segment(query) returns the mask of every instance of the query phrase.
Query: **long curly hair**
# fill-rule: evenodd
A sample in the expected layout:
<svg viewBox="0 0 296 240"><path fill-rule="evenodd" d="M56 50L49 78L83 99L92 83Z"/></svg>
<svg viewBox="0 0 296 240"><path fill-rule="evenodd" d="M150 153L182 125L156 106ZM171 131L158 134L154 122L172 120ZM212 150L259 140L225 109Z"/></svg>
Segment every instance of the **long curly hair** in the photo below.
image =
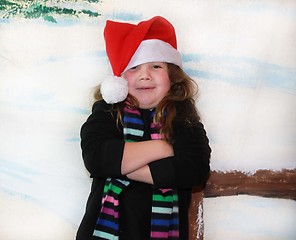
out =
<svg viewBox="0 0 296 240"><path fill-rule="evenodd" d="M173 122L181 122L188 125L192 125L196 124L200 121L200 117L196 107L196 100L198 91L198 87L195 81L191 78L179 67L171 63L167 63L168 67L168 72L171 83L171 87L168 93L156 107L154 119L155 124L161 125L160 132L165 137L167 141L172 142L173 140ZM113 105L112 110L117 113L116 118L117 124L122 124L122 118L124 106L126 106L127 102L129 106L133 108L138 108L139 104L136 98L129 94L124 102L117 103ZM95 100L101 100L102 96L100 92L100 87L98 86L95 91L94 96Z"/></svg>

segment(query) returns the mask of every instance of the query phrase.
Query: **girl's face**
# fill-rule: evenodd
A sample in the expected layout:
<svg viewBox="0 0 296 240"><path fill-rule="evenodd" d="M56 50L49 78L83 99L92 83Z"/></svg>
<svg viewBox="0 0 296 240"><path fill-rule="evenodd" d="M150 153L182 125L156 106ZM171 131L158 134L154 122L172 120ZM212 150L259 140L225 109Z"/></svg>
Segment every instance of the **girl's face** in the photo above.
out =
<svg viewBox="0 0 296 240"><path fill-rule="evenodd" d="M128 70L122 74L122 77L126 79L128 83L129 94L133 95L139 102L140 106L139 107L143 109L148 109L156 107L161 100L165 97L170 89L170 81L168 73L168 67L166 63L160 62L152 62L150 63L145 63Z"/></svg>

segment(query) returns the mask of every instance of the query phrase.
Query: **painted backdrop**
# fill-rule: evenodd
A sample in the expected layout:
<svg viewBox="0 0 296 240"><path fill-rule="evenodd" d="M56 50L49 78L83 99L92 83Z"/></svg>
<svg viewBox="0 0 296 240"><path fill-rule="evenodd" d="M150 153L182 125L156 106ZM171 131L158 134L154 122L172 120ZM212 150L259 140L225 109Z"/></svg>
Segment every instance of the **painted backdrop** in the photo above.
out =
<svg viewBox="0 0 296 240"><path fill-rule="evenodd" d="M86 199L90 189L90 180L81 158L79 130L82 124L90 113L93 89L105 77L111 73L105 53L102 33L106 19L133 22L138 22L156 15L161 15L169 19L176 28L179 47L184 63L184 70L198 82L200 91L198 104L213 150L211 162L212 169L224 171L238 170L249 173L262 169L296 169L296 43L296 2L292 0L238 1L153 0L140 2L135 0L83 1L2 1L0 3L0 121L0 239L11 240L21 239L26 240L73 240L85 208ZM224 239L295 240L296 201L244 196L204 199L205 240Z"/></svg>

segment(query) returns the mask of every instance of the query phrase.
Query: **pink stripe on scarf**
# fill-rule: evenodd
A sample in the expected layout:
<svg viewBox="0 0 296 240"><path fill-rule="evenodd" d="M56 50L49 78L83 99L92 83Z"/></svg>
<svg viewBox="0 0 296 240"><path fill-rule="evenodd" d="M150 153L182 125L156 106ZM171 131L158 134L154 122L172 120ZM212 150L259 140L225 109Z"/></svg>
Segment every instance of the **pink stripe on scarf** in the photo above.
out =
<svg viewBox="0 0 296 240"><path fill-rule="evenodd" d="M158 189L163 193L165 193L171 190L172 189Z"/></svg>
<svg viewBox="0 0 296 240"><path fill-rule="evenodd" d="M111 215L115 217L115 218L119 218L119 213L115 211L113 210L115 209L106 208L106 207L102 209L102 212L108 215Z"/></svg>
<svg viewBox="0 0 296 240"><path fill-rule="evenodd" d="M109 202L114 203L115 206L118 206L119 205L119 201L115 199L111 196L108 196L108 195L102 199L102 203L106 202L105 201Z"/></svg>
<svg viewBox="0 0 296 240"><path fill-rule="evenodd" d="M174 237L179 237L179 231L177 230L171 230L173 231L169 231L169 236Z"/></svg>
<svg viewBox="0 0 296 240"><path fill-rule="evenodd" d="M165 232L151 232L151 237L154 238L162 238L175 237L179 237L179 231L177 230L171 230L173 231Z"/></svg>
<svg viewBox="0 0 296 240"><path fill-rule="evenodd" d="M162 139L162 135L157 133L153 133L155 134L151 134L151 139L154 140L158 139Z"/></svg>
<svg viewBox="0 0 296 240"><path fill-rule="evenodd" d="M153 231L152 233L151 231L151 237L154 238L167 238L168 236L168 232L157 232Z"/></svg>
<svg viewBox="0 0 296 240"><path fill-rule="evenodd" d="M132 113L138 115L140 115L139 111L135 109L131 109L127 107L125 107L124 111L127 112Z"/></svg>

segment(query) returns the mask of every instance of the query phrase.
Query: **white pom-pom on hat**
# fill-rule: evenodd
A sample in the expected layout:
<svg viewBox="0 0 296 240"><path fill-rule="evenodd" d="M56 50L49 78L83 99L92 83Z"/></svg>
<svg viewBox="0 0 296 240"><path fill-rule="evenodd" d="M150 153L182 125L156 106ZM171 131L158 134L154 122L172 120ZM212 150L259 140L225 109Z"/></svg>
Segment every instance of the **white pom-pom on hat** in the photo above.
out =
<svg viewBox="0 0 296 240"><path fill-rule="evenodd" d="M100 88L100 92L101 92L103 98L107 103L112 104L124 101L126 98L128 94L128 84L126 80L124 78L120 77L112 76L108 77L102 81Z"/></svg>

